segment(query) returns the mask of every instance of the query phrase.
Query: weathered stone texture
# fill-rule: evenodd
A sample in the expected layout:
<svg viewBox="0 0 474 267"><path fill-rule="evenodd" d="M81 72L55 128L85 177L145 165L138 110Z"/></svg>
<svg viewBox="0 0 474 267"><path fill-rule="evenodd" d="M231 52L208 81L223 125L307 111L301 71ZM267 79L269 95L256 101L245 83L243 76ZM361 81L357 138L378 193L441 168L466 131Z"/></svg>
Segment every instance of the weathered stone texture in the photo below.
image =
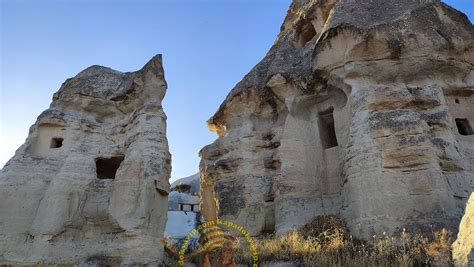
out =
<svg viewBox="0 0 474 267"><path fill-rule="evenodd" d="M280 233L305 224L320 214L335 214L345 218L354 236L367 237L376 232L394 232L403 228L414 229L445 226L456 232L468 197L474 188L474 136L471 129L460 129L460 123L474 125L474 28L465 15L438 1L414 0L365 1L361 0L332 0L326 1L294 0L275 43L265 57L229 94L216 113L208 122L209 128L218 134L217 140L201 150L202 213L209 220L219 215L242 225L254 235L273 230Z"/></svg>
<svg viewBox="0 0 474 267"><path fill-rule="evenodd" d="M161 105L166 89L161 55L157 55L139 71L123 73L101 66L92 66L65 82L54 96L50 108L43 112L32 127L26 141L0 172L0 264L101 264L158 263L162 261L163 247L161 241L167 217L167 195L169 190L170 158L166 136L166 118Z"/></svg>

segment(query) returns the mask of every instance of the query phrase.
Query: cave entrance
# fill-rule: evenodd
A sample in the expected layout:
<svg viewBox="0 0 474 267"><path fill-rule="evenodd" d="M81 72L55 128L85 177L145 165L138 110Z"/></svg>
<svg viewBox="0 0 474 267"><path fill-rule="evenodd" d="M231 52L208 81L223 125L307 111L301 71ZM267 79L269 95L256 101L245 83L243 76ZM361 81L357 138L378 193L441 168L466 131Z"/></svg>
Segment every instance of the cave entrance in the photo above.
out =
<svg viewBox="0 0 474 267"><path fill-rule="evenodd" d="M319 127L320 131L320 136L323 148L326 149L338 146L338 143L336 135L335 128L333 112L333 108L331 108L326 111L319 113L320 123Z"/></svg>
<svg viewBox="0 0 474 267"><path fill-rule="evenodd" d="M471 126L468 120L464 118L456 118L455 120L458 131L460 135L464 135L465 136L474 134Z"/></svg>
<svg viewBox="0 0 474 267"><path fill-rule="evenodd" d="M59 148L63 146L63 138L58 137L54 137L54 139L53 137L50 143L50 148Z"/></svg>
<svg viewBox="0 0 474 267"><path fill-rule="evenodd" d="M116 173L121 164L124 159L124 156L113 156L115 157L107 158L98 158L95 160L97 177L99 179L115 179Z"/></svg>
<svg viewBox="0 0 474 267"><path fill-rule="evenodd" d="M304 47L307 43L311 41L317 33L312 23L310 21L306 23L301 27L301 28L298 35L297 47L300 48Z"/></svg>

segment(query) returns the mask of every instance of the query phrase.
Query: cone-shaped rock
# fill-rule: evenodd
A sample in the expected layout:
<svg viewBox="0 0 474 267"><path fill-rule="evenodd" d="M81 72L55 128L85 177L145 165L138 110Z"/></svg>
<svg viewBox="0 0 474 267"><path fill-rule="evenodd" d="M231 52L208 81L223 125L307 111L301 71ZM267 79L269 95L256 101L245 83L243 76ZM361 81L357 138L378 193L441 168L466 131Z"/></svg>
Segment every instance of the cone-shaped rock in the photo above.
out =
<svg viewBox="0 0 474 267"><path fill-rule="evenodd" d="M439 1L429 0L294 0L273 46L263 59L235 86L209 122L209 127L218 134L217 140L201 150L201 165L202 211L208 220L220 216L243 226L254 235L271 231L281 233L309 222L317 215L334 214L344 218L354 236L363 237L382 231L392 232L404 228L421 230L444 226L456 232L467 199L474 186L474 28L465 15Z"/></svg>
<svg viewBox="0 0 474 267"><path fill-rule="evenodd" d="M135 263L158 263L162 262L163 246L161 242L167 217L167 194L169 190L170 158L166 136L166 118L161 105L167 87L164 78L161 55L157 55L139 71L124 73L100 66L89 67L74 77L65 81L54 97L50 108L43 112L32 127L26 141L2 170L0 174L0 264L72 264L83 263L112 265Z"/></svg>

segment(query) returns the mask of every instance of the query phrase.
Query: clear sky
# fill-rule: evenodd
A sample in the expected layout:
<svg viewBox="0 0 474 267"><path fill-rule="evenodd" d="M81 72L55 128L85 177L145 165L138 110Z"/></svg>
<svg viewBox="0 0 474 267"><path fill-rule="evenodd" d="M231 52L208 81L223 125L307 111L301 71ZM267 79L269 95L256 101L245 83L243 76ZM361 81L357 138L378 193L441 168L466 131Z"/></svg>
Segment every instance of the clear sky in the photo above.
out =
<svg viewBox="0 0 474 267"><path fill-rule="evenodd" d="M27 137L29 127L35 122L37 116L49 106L53 93L57 91L64 80L74 76L86 67L96 64L110 67L120 71L133 71L139 69L156 54L163 54L165 73L168 89L163 105L168 118L168 138L172 155L172 180L197 173L199 161L198 151L216 138L215 134L208 131L205 121L215 112L233 86L262 58L274 42L291 0L78 0L0 0L1 17L0 102L0 169ZM466 13L472 21L474 16L474 0L450 0L445 2Z"/></svg>

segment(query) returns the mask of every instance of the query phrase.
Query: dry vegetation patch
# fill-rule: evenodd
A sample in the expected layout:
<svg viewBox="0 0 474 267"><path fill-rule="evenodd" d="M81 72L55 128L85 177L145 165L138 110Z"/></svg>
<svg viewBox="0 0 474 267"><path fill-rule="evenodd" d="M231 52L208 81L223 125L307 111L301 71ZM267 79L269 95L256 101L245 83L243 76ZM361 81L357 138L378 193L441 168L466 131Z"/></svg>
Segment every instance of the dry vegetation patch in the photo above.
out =
<svg viewBox="0 0 474 267"><path fill-rule="evenodd" d="M344 222L336 216L319 216L313 221L297 231L293 231L281 236L269 235L261 237L256 240L258 248L260 262L296 262L304 266L429 266L452 266L451 249L452 238L450 232L445 229L433 232L432 236L428 237L420 234L412 234L404 230L399 234L390 236L385 234L378 236L373 236L371 240L357 240L350 235ZM250 263L250 251L245 240L242 239L236 254L237 262L242 263ZM195 253L189 260L199 264L200 256ZM169 247L168 251L177 250Z"/></svg>

